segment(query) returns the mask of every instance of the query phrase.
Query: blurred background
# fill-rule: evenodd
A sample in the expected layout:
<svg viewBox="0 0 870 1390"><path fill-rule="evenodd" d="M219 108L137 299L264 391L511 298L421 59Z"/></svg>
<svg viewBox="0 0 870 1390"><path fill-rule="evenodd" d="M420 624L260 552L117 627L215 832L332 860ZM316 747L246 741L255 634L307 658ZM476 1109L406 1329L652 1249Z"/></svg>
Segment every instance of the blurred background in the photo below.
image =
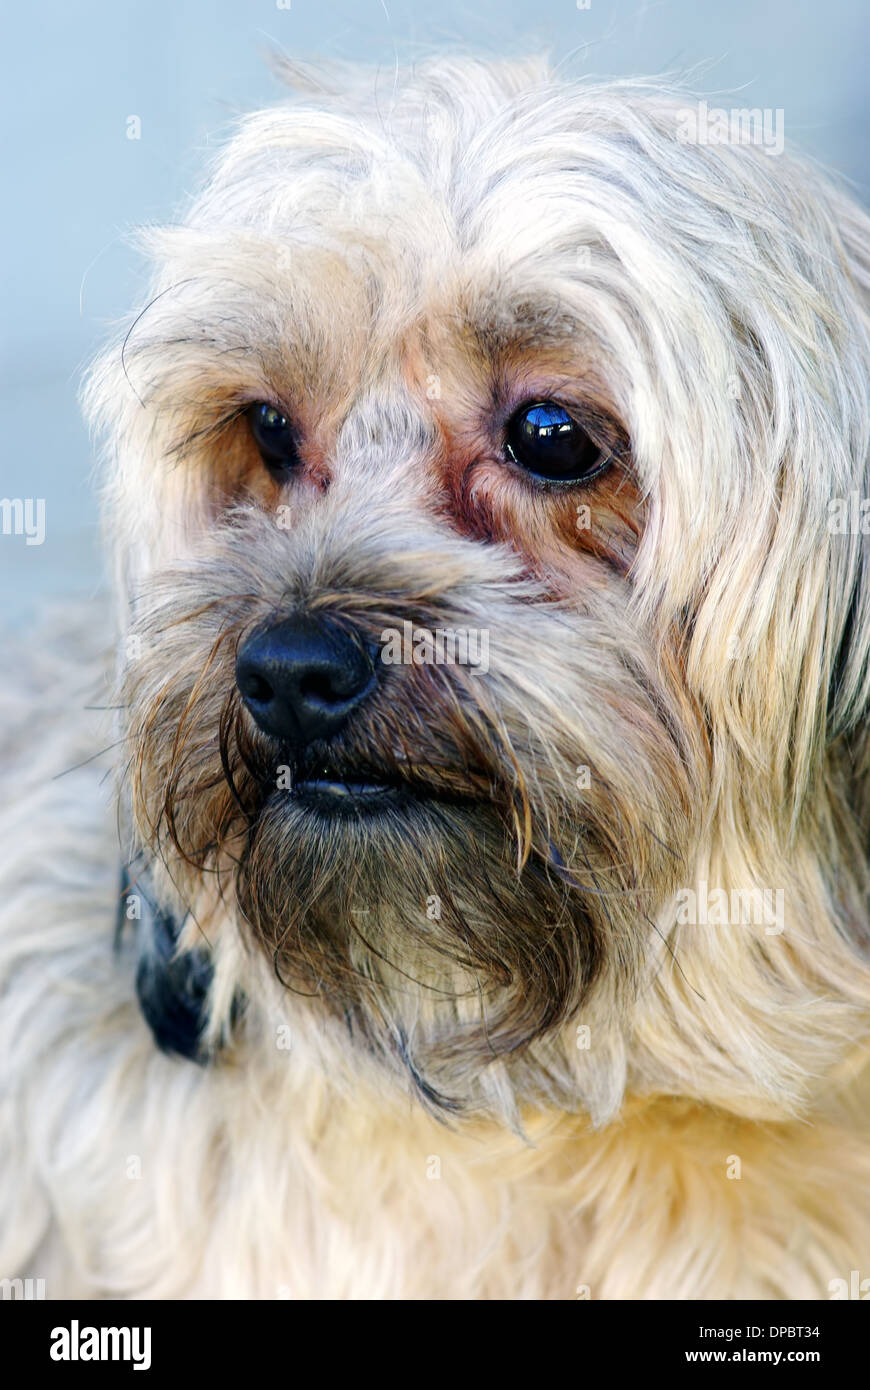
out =
<svg viewBox="0 0 870 1390"><path fill-rule="evenodd" d="M4 19L2 184L7 204L0 231L4 274L0 386L5 423L0 461L0 498L45 498L45 543L26 545L24 535L0 535L0 592L3 619L20 625L40 599L93 593L102 581L89 442L76 397L84 364L144 290L145 270L125 238L140 223L172 219L195 188L208 151L225 137L238 114L281 96L263 58L271 47L295 57L335 57L377 64L388 83L393 66L449 47L515 56L545 50L575 71L601 77L676 74L721 105L783 108L786 139L852 180L861 199L870 201L867 56L870 9L865 0L732 0L716 6L685 0L563 0L111 0L42 0L38 6L7 6ZM128 139L130 117L141 122L141 139Z"/></svg>

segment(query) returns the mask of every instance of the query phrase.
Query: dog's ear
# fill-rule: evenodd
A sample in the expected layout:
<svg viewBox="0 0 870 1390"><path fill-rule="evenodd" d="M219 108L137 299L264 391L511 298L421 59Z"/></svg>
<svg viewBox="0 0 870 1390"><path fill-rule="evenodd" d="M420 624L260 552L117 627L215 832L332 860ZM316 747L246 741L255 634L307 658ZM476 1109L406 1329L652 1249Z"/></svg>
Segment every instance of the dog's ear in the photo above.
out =
<svg viewBox="0 0 870 1390"><path fill-rule="evenodd" d="M828 728L831 739L857 731L864 737L870 703L870 219L847 198L832 195L833 208L841 243L831 251L840 256L854 300L856 345L855 366L859 379L851 384L860 408L855 409L850 451L853 467L850 479L833 479L827 521L831 579L829 606L832 664L828 696Z"/></svg>
<svg viewBox="0 0 870 1390"><path fill-rule="evenodd" d="M857 560L853 582L841 607L845 612L828 690L828 733L831 740L847 733L862 719L866 703L865 689L870 658L870 632L867 628L868 585L866 564L863 554Z"/></svg>
<svg viewBox="0 0 870 1390"><path fill-rule="evenodd" d="M870 501L863 527L854 522L854 504L870 497L870 220L861 208L810 165L755 152L730 161L727 171L742 228L740 274L725 254L704 260L703 274L729 327L691 300L700 323L694 344L685 332L673 350L687 387L674 372L664 407L635 409L631 428L635 454L654 481L636 573L640 591L665 595L664 615L688 610L685 674L713 732L718 777L731 782L735 799L756 780L783 833L791 833L815 779L823 775L827 746L861 728L870 707L870 536ZM720 157L716 146L701 156L714 165ZM694 538L691 550L679 544L687 534ZM731 373L727 390L721 389L722 372Z"/></svg>

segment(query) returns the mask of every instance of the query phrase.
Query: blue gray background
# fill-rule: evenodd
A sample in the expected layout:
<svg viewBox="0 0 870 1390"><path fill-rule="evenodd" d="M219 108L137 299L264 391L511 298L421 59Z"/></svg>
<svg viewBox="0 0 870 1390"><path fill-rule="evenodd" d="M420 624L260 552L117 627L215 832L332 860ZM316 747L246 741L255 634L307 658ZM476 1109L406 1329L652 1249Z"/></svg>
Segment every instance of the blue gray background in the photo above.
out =
<svg viewBox="0 0 870 1390"><path fill-rule="evenodd" d="M137 224L171 218L193 189L209 149L227 133L236 115L281 94L262 57L272 47L294 56L359 59L385 68L451 46L492 54L549 51L558 61L573 53L572 68L600 76L678 74L722 104L784 108L786 137L852 179L868 202L868 7L865 0L733 0L712 6L693 0L594 0L582 10L575 0L200 0L41 0L41 4L6 7L3 37L3 265L0 496L46 498L45 544L27 547L22 537L0 536L0 594L3 617L21 620L41 597L86 594L99 585L101 570L91 478L91 450L75 399L83 365L142 290L143 268L124 238ZM142 139L126 139L128 116L141 117Z"/></svg>

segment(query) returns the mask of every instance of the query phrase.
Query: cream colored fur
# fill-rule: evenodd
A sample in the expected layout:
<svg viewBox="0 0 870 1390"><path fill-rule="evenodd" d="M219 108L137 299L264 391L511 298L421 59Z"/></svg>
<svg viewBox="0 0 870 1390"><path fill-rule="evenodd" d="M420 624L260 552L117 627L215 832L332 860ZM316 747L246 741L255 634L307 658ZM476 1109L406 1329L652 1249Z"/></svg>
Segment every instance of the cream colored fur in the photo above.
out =
<svg viewBox="0 0 870 1390"><path fill-rule="evenodd" d="M150 310L94 371L89 402L109 441L105 494L123 634L159 631L162 572L192 576L211 594L229 552L213 470L240 470L232 443L207 467L194 434L219 392L256 398L257 380L277 371L328 384L336 474L328 506L298 505L294 535L252 548L243 563L302 568L307 544L334 588L338 546L388 587L377 536L418 534L455 566L444 589L464 613L478 595L502 640L487 687L522 755L549 750L539 794L561 827L570 813L565 771L588 746L608 773L634 851L650 830L646 912L617 918L605 970L575 1014L521 1059L455 1070L468 1113L442 1120L313 1002L287 993L210 882L184 881L214 951L213 1037L226 1025L236 990L250 1002L228 1045L207 1068L159 1054L135 1002L133 936L112 952L121 855L148 839L142 813L130 812L129 763L139 731L83 707L107 702L102 615L74 616L66 636L5 680L0 774L0 1277L45 1277L49 1296L320 1298L829 1298L832 1280L870 1276L870 931L866 738L870 612L864 537L830 534L828 499L867 492L868 224L862 212L807 165L749 149L685 147L673 138L678 99L643 88L560 84L541 67L441 62L374 101L370 75L347 74L336 93L284 104L247 120L184 226L151 236L160 261ZM509 333L535 295L548 302L531 334L571 338L597 398L603 394L626 426L644 507L642 540L625 575L589 568L598 586L563 620L586 645L560 658L554 618L539 618L538 682L528 677L509 559L432 530L408 360L393 352L421 316L441 325L483 303ZM675 888L783 889L785 924L679 925ZM621 651L648 692L659 678L677 734L667 752L652 726L617 718L630 704ZM148 665L120 675L144 708L185 658L170 639ZM461 397L465 347L438 354L445 397ZM413 1019L423 1048L444 1024L421 1002ZM177 443L192 443L192 467L165 464ZM672 861L652 844L681 825ZM354 497L368 499L377 524L354 515ZM114 764L120 789L120 822L107 769ZM577 1025L591 1027L590 1049L577 1048Z"/></svg>

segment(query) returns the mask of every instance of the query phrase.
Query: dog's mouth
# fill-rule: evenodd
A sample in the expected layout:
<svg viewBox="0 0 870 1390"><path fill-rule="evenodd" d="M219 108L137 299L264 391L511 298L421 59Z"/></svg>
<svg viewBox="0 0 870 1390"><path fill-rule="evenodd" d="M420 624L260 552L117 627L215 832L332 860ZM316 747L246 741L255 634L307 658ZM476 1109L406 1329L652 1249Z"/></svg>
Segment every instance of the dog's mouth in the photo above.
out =
<svg viewBox="0 0 870 1390"><path fill-rule="evenodd" d="M291 769L289 795L298 804L331 814L377 812L421 801L441 801L453 803L472 803L491 791L491 778L480 769L458 768L417 764L408 759L397 761L388 768L370 763L350 762L321 757L288 764Z"/></svg>
<svg viewBox="0 0 870 1390"><path fill-rule="evenodd" d="M293 778L290 792L295 801L329 811L377 809L386 804L397 804L410 793L407 784L403 786L396 781L379 780L370 775L338 772L322 767L317 775L308 775Z"/></svg>

